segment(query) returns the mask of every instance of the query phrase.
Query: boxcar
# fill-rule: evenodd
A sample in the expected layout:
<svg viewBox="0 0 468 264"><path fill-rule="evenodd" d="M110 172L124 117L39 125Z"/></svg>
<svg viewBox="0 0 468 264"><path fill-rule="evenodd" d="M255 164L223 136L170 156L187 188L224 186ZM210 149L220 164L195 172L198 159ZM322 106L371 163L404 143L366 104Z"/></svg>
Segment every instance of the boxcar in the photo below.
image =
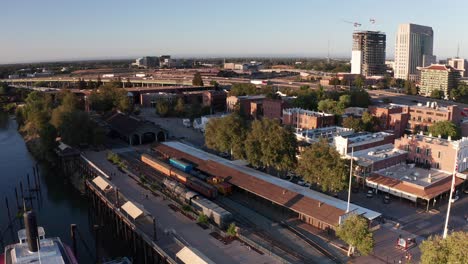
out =
<svg viewBox="0 0 468 264"><path fill-rule="evenodd" d="M182 161L174 158L170 158L169 161L170 164L174 167L187 173L188 173L193 169L193 165Z"/></svg>
<svg viewBox="0 0 468 264"><path fill-rule="evenodd" d="M142 154L141 157L141 161L150 166L161 173L162 173L167 176L170 176L171 166L151 156L146 154Z"/></svg>
<svg viewBox="0 0 468 264"><path fill-rule="evenodd" d="M210 199L216 198L218 193L217 189L213 186L206 183L194 177L191 177L187 179L186 186L195 191L196 191L201 194L208 198L212 198Z"/></svg>

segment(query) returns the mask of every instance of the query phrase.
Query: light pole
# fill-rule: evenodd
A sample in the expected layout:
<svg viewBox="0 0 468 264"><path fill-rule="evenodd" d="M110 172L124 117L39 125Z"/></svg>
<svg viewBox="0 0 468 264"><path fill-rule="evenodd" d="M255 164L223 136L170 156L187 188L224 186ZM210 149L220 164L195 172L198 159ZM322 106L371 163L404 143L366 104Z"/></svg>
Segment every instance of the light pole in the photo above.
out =
<svg viewBox="0 0 468 264"><path fill-rule="evenodd" d="M452 198L455 187L455 181L458 165L458 157L459 147L461 146L457 146L455 158L454 170L453 171L452 180L449 198L447 212L443 234L443 238L444 240L447 236L448 230L448 225L451 207L452 202Z"/></svg>
<svg viewBox="0 0 468 264"><path fill-rule="evenodd" d="M347 214L350 210L350 206L351 190L352 179L353 171L353 167L354 151L354 147L352 147L351 159L350 168L349 184L348 193L347 209L346 212Z"/></svg>

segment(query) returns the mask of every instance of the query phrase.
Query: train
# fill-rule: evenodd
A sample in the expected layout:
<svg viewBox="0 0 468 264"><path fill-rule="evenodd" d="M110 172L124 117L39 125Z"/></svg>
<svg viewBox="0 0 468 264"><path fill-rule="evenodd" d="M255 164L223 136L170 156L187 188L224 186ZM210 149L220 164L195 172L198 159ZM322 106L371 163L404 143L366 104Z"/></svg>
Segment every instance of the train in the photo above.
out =
<svg viewBox="0 0 468 264"><path fill-rule="evenodd" d="M226 228L233 220L232 213L228 211L207 199L201 196L196 192L187 189L182 186L175 181L168 178L163 179L163 185L175 195L180 201L185 202L191 205L198 213L206 215L210 219L217 225L221 228Z"/></svg>
<svg viewBox="0 0 468 264"><path fill-rule="evenodd" d="M174 167L164 162L150 156L151 155L143 154L141 156L141 161L155 169L160 172L166 176L178 181L186 186L191 189L198 192L208 198L213 199L217 197L218 193L218 188L203 181L192 175L182 171L178 169L180 167Z"/></svg>

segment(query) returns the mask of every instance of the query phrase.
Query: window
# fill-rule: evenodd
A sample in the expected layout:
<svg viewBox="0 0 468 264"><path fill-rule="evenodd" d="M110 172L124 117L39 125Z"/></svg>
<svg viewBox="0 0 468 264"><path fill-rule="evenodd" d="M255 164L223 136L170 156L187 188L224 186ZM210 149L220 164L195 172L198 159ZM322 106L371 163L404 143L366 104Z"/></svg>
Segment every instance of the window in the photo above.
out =
<svg viewBox="0 0 468 264"><path fill-rule="evenodd" d="M441 158L442 156L442 155L441 151L438 151L438 158Z"/></svg>
<svg viewBox="0 0 468 264"><path fill-rule="evenodd" d="M437 169L439 169L440 166L439 163L434 163L434 167Z"/></svg>
<svg viewBox="0 0 468 264"><path fill-rule="evenodd" d="M420 152L420 147L417 147L416 149L416 153L419 154Z"/></svg>
<svg viewBox="0 0 468 264"><path fill-rule="evenodd" d="M426 156L429 156L430 154L430 149L428 149L430 148L426 149Z"/></svg>
<svg viewBox="0 0 468 264"><path fill-rule="evenodd" d="M405 146L406 151L410 152L408 151L410 151L410 146L408 145Z"/></svg>

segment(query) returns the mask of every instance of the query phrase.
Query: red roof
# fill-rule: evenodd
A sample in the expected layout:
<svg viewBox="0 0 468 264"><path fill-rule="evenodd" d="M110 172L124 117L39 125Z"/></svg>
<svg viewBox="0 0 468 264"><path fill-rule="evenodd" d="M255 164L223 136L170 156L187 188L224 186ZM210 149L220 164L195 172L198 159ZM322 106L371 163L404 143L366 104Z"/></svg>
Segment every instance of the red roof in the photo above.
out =
<svg viewBox="0 0 468 264"><path fill-rule="evenodd" d="M327 204L319 202L319 201L285 189L280 186L267 182L242 172L230 167L211 160L203 160L194 156L165 145L161 144L155 147L155 151L171 157L182 158L198 165L197 168L209 174L224 178L231 177L229 183L247 191L255 194L273 202L319 220L330 225L334 226L338 225L339 217L345 213L345 211Z"/></svg>
<svg viewBox="0 0 468 264"><path fill-rule="evenodd" d="M423 69L434 70L439 70L450 71L454 71L457 69L455 69L449 65L437 64L430 64L432 65L423 68Z"/></svg>

